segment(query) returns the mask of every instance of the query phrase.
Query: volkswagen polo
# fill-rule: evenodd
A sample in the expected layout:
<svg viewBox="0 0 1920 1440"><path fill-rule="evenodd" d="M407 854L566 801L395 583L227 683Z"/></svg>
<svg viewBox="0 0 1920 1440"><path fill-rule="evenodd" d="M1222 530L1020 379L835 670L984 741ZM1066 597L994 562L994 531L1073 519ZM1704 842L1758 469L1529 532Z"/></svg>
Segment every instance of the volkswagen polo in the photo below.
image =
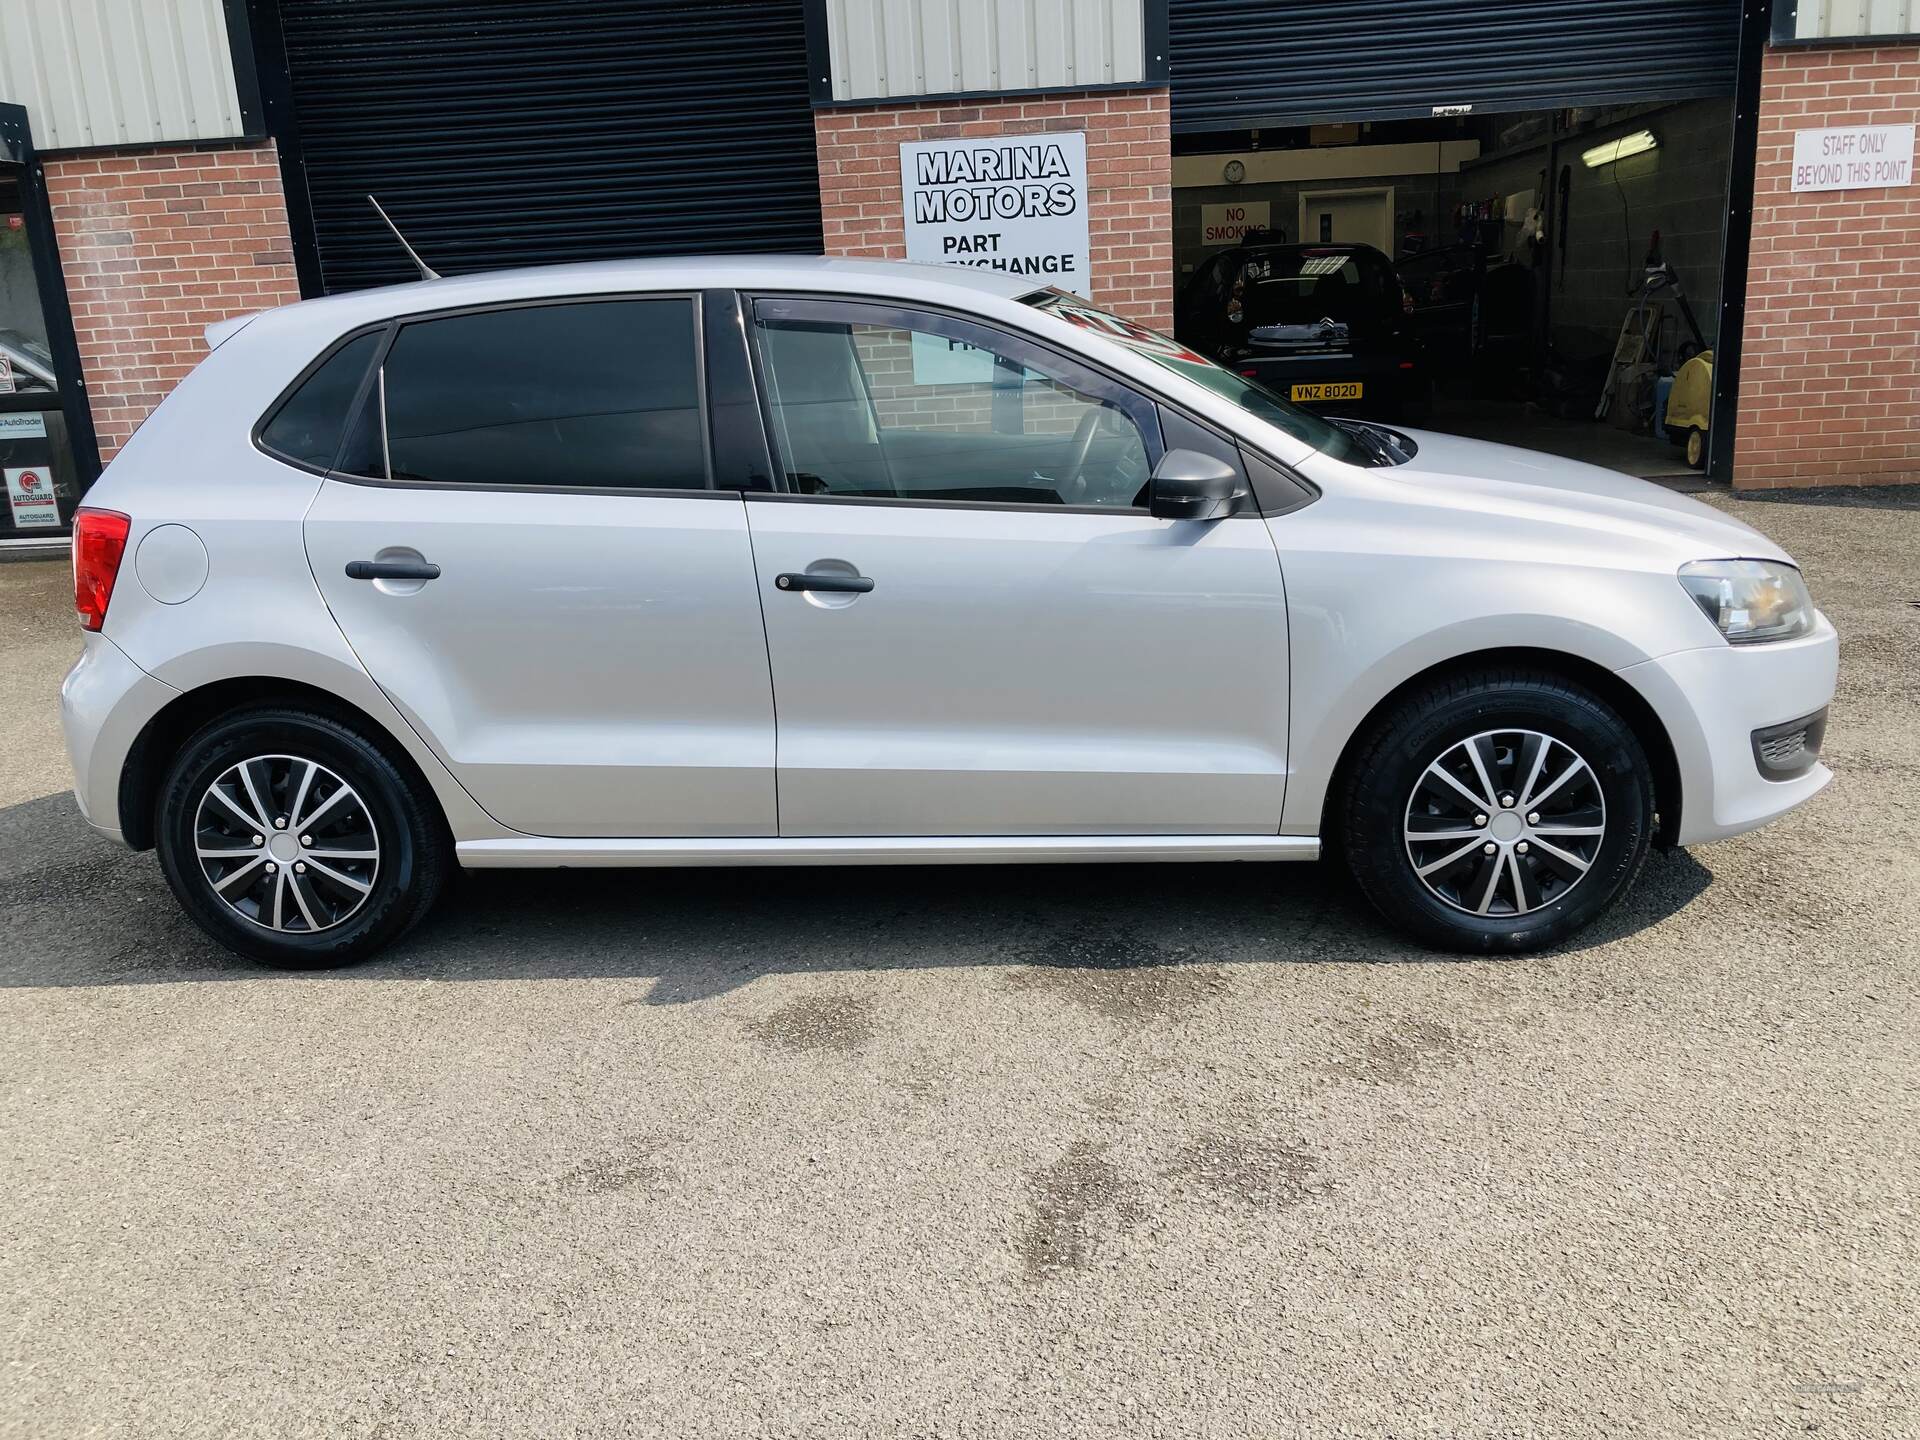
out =
<svg viewBox="0 0 1920 1440"><path fill-rule="evenodd" d="M211 327L209 354L123 448L77 514L72 551L84 651L62 687L81 811L98 831L157 857L187 913L225 946L282 966L340 964L387 946L429 911L451 868L1310 860L1335 850L1367 900L1422 943L1471 952L1517 952L1562 940L1619 899L1654 843L1690 845L1747 831L1807 800L1831 779L1818 759L1838 645L1790 558L1762 535L1702 504L1618 474L1499 446L1314 416L1131 320L991 270L761 257L561 267L449 279L310 301Z"/></svg>

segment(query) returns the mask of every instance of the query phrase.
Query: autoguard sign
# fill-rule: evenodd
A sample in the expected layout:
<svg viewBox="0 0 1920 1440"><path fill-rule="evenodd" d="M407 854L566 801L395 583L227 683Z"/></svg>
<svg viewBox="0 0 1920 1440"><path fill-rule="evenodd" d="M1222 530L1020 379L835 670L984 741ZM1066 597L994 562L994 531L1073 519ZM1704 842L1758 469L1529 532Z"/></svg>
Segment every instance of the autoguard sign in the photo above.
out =
<svg viewBox="0 0 1920 1440"><path fill-rule="evenodd" d="M50 473L43 467L4 468L4 475L12 521L17 529L56 528L60 525L57 500Z"/></svg>
<svg viewBox="0 0 1920 1440"><path fill-rule="evenodd" d="M1085 135L1077 131L1064 133L902 143L901 162L907 258L913 261L972 265L1005 271L1083 295L1090 292Z"/></svg>

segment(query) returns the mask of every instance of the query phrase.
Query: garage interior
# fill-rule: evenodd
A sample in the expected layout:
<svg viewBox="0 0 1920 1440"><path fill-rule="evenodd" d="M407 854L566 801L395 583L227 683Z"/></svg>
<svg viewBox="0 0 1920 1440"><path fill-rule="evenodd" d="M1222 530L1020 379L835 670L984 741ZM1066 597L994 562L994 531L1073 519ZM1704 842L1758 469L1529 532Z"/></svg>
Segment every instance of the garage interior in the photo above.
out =
<svg viewBox="0 0 1920 1440"><path fill-rule="evenodd" d="M1307 2L1286 9L1286 24L1236 0L1173 0L1173 218L1177 332L1211 354L1227 333L1244 355L1249 327L1286 320L1285 344L1313 348L1300 331L1325 319L1321 307L1370 305L1319 272L1333 262L1270 251L1302 277L1266 315L1234 312L1238 332L1197 319L1236 301L1222 280L1246 268L1209 264L1238 245L1366 244L1383 253L1393 270L1379 295L1401 306L1390 343L1421 383L1338 406L1373 418L1524 446L1678 484L1701 479L1711 407L1711 361L1720 315L1734 109L1738 7L1698 0L1510 4L1423 0L1373 10L1363 34L1347 7ZM1279 368L1287 379L1319 378L1304 355ZM1685 423L1666 433L1667 414L1699 420L1690 464Z"/></svg>

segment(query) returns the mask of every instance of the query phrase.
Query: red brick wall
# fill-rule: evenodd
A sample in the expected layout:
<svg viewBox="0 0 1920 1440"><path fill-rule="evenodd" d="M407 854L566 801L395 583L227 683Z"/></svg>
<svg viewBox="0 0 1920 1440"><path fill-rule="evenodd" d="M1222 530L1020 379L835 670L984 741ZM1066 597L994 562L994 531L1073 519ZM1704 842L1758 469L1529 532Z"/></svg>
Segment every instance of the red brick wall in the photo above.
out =
<svg viewBox="0 0 1920 1440"><path fill-rule="evenodd" d="M46 161L48 192L102 459L110 458L151 410L206 353L203 327L217 320L299 299L276 151L268 147L94 152Z"/></svg>
<svg viewBox="0 0 1920 1440"><path fill-rule="evenodd" d="M1790 187L1795 130L1869 124L1912 124L1920 117L1920 47L1774 49L1764 59L1753 237L1733 481L1737 488L1920 482L1920 187L1793 194Z"/></svg>
<svg viewBox="0 0 1920 1440"><path fill-rule="evenodd" d="M822 109L815 116L826 252L831 255L905 258L899 155L900 143L981 135L1082 131L1087 135L1090 243L1094 301L1152 327L1172 329L1171 159L1167 93L1163 90L1049 95L991 101L920 102L854 109Z"/></svg>

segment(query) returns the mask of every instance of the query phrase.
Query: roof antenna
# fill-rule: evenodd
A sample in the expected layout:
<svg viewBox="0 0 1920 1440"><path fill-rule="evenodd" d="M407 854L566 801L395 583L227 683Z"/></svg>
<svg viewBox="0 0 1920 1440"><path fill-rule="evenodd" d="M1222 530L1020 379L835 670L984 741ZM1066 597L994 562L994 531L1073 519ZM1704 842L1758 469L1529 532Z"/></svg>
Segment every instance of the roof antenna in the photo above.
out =
<svg viewBox="0 0 1920 1440"><path fill-rule="evenodd" d="M375 197L370 194L366 197L387 226L420 273L421 279L425 281L438 280L443 278L423 261L404 236Z"/></svg>

